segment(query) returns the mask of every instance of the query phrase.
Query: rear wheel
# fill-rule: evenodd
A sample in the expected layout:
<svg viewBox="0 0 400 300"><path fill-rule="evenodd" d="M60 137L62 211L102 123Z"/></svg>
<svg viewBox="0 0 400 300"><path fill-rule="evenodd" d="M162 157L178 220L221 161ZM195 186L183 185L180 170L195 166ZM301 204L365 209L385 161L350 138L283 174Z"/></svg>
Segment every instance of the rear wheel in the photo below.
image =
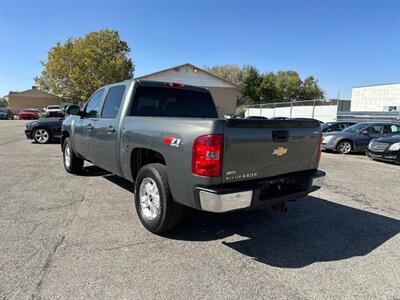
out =
<svg viewBox="0 0 400 300"><path fill-rule="evenodd" d="M79 174L83 171L84 160L76 156L72 149L70 142L70 138L66 138L64 141L63 146L63 162L65 170L69 173L75 174Z"/></svg>
<svg viewBox="0 0 400 300"><path fill-rule="evenodd" d="M342 141L338 144L336 149L338 153L342 154L346 154L350 153L352 149L352 145L351 141L345 140L343 141Z"/></svg>
<svg viewBox="0 0 400 300"><path fill-rule="evenodd" d="M48 143L51 137L49 132L47 129L41 128L37 128L39 129L34 130L33 134L33 138L35 142L42 144Z"/></svg>
<svg viewBox="0 0 400 300"><path fill-rule="evenodd" d="M154 163L143 166L139 172L135 182L135 204L137 213L140 220L144 227L151 232L158 234L172 229L178 225L182 218L184 207L174 201L170 192L167 176L167 171L164 165L158 163Z"/></svg>

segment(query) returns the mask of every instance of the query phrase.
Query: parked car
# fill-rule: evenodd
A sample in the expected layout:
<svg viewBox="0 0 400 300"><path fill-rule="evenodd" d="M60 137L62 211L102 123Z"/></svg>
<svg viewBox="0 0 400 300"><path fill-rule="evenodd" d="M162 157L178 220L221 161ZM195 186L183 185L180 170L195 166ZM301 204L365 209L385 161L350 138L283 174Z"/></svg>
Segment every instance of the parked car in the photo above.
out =
<svg viewBox="0 0 400 300"><path fill-rule="evenodd" d="M393 162L400 165L400 131L398 135L397 135L375 139L371 140L367 148L366 153L369 158L376 160L380 160L384 161Z"/></svg>
<svg viewBox="0 0 400 300"><path fill-rule="evenodd" d="M14 113L8 108L4 107L0 107L0 119L6 120L10 119L14 119Z"/></svg>
<svg viewBox="0 0 400 300"><path fill-rule="evenodd" d="M64 115L64 113L61 107L62 106L56 105L49 105L51 106L47 106L47 108L45 110L45 116L48 117L63 117Z"/></svg>
<svg viewBox="0 0 400 300"><path fill-rule="evenodd" d="M36 109L23 109L19 114L19 119L26 120L32 120L39 119L40 115L40 111Z"/></svg>
<svg viewBox="0 0 400 300"><path fill-rule="evenodd" d="M322 131L323 133L330 132L338 132L343 130L347 128L356 124L356 122L347 122L339 121L337 122L330 122L324 123L321 125Z"/></svg>
<svg viewBox="0 0 400 300"><path fill-rule="evenodd" d="M375 138L399 134L400 130L400 123L396 122L391 123L376 122L372 123L359 123L349 127L340 132L336 132L324 133L322 144L322 150L332 150L342 154L347 154L351 152L357 152L364 153L370 141Z"/></svg>
<svg viewBox="0 0 400 300"><path fill-rule="evenodd" d="M61 135L61 129L62 123L64 119L62 118L47 118L41 119L36 121L30 122L26 124L25 134L28 139L33 140L37 143L44 144L49 142L53 140L60 139Z"/></svg>
<svg viewBox="0 0 400 300"><path fill-rule="evenodd" d="M154 233L170 230L180 222L184 206L219 213L233 210L266 207L285 210L285 201L298 199L320 188L326 173L319 170L321 131L320 124L314 120L287 120L283 121L234 119L219 119L216 107L209 91L202 88L173 83L166 83L140 80L128 80L123 82L99 88L91 97L81 111L73 106L68 107L67 113L73 114L65 119L62 126L62 145L64 168L68 173L81 173L85 160L134 183L136 209L140 220L146 229Z"/></svg>

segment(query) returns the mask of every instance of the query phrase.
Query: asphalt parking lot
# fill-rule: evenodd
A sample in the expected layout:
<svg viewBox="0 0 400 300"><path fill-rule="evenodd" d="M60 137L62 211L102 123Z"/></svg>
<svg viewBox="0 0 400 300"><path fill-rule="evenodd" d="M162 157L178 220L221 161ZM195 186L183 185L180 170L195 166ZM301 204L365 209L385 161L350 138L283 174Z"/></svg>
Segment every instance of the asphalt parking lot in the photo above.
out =
<svg viewBox="0 0 400 300"><path fill-rule="evenodd" d="M0 121L0 299L75 299L202 298L218 299L229 298L304 298L311 299L332 298L378 298L399 299L400 292L400 166L372 161L361 155L340 155L324 153L320 167L328 173L325 187L303 200L289 204L287 214L266 211L242 212L218 215L189 211L183 224L176 230L163 237L151 234L142 227L134 210L131 184L92 166L86 167L84 176L75 176L65 173L62 164L59 144L38 145L26 140L23 132L25 121Z"/></svg>

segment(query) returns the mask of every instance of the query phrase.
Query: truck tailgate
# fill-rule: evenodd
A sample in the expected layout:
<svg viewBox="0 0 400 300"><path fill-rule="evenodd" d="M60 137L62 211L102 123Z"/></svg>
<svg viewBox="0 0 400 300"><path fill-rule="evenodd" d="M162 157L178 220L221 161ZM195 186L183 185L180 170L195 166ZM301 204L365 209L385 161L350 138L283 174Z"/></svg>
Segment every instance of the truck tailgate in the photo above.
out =
<svg viewBox="0 0 400 300"><path fill-rule="evenodd" d="M265 178L294 172L317 169L318 165L317 158L319 154L319 150L321 129L318 121L314 120L254 120L233 119L226 120L224 130L224 145L222 179L222 183Z"/></svg>

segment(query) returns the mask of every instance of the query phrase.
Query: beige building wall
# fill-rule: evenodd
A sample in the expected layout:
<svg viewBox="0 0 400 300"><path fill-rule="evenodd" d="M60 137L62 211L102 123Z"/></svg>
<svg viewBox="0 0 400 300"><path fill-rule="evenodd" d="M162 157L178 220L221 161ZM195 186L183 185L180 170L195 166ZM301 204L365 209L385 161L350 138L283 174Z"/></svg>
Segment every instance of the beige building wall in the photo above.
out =
<svg viewBox="0 0 400 300"><path fill-rule="evenodd" d="M35 89L31 89L23 92L9 92L9 102L10 108L14 113L18 113L23 109L29 108L33 108L42 110L49 105L61 105L61 98L57 96L49 94L39 90Z"/></svg>
<svg viewBox="0 0 400 300"><path fill-rule="evenodd" d="M237 96L237 92L236 88L218 87L208 87L207 89L210 91L213 97L215 103L218 109L218 111L219 117L223 117L226 113L227 114L235 113L236 109Z"/></svg>

